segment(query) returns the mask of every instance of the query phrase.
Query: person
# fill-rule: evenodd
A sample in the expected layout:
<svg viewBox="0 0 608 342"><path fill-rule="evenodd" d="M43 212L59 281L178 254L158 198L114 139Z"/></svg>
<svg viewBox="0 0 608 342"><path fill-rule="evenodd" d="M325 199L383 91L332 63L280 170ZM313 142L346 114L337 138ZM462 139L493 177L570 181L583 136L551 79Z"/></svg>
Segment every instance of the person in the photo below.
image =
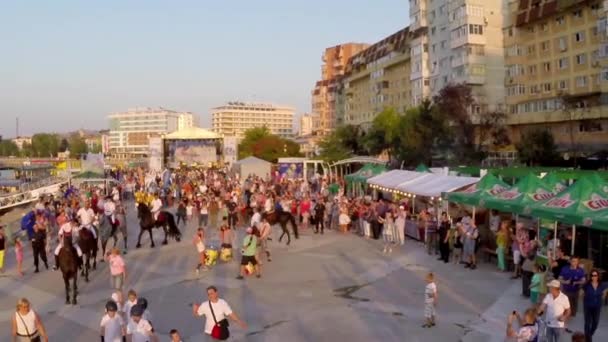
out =
<svg viewBox="0 0 608 342"><path fill-rule="evenodd" d="M546 337L548 342L559 342L565 328L565 323L570 315L570 303L568 297L560 291L561 283L557 280L553 280L547 284L549 291L537 311L541 315L546 309Z"/></svg>
<svg viewBox="0 0 608 342"><path fill-rule="evenodd" d="M200 202L199 217L199 226L203 227L204 228L208 227L209 211L208 205L206 200L204 199Z"/></svg>
<svg viewBox="0 0 608 342"><path fill-rule="evenodd" d="M19 238L17 236L14 241L14 246L15 254L17 265L17 273L21 276L25 275L24 274L22 270L23 254L23 246Z"/></svg>
<svg viewBox="0 0 608 342"><path fill-rule="evenodd" d="M583 299L584 325L584 333L588 342L591 342L594 334L598 326L603 300L606 296L608 289L608 284L602 284L599 271L595 269L590 272L589 279L583 287L584 295Z"/></svg>
<svg viewBox="0 0 608 342"><path fill-rule="evenodd" d="M425 229L425 242L428 255L436 255L438 251L437 252L438 246L438 239L436 219L435 221L427 210L424 210L425 214L424 215L426 222L424 225Z"/></svg>
<svg viewBox="0 0 608 342"><path fill-rule="evenodd" d="M126 336L126 332L125 323L122 317L118 313L118 306L116 302L110 300L105 304L106 313L102 317L100 324L100 336L102 342L122 342Z"/></svg>
<svg viewBox="0 0 608 342"><path fill-rule="evenodd" d="M517 311L513 311L508 317L507 326L507 332L506 334L508 338L512 338L519 342L528 342L537 341L539 328L536 319L537 314L535 310L532 308L525 311L523 319L522 318ZM514 320L518 322L520 326L519 330L515 331L513 328L513 324Z"/></svg>
<svg viewBox="0 0 608 342"><path fill-rule="evenodd" d="M561 273L561 270L565 267L570 263L568 259L565 256L561 248L557 248L555 254L556 254L554 258L549 258L551 268L551 272L553 276L554 279L558 279Z"/></svg>
<svg viewBox="0 0 608 342"><path fill-rule="evenodd" d="M380 218L379 220L383 225L382 233L383 237L384 244L383 253L392 253L392 244L394 241L394 223L393 212L389 211L385 213L384 219Z"/></svg>
<svg viewBox="0 0 608 342"><path fill-rule="evenodd" d="M117 223L115 218L116 206L111 196L107 196L105 200L103 206L103 212L106 217L109 221L111 223L112 227L111 235L113 235L117 226L116 223Z"/></svg>
<svg viewBox="0 0 608 342"><path fill-rule="evenodd" d="M179 332L177 329L171 329L170 332L170 342L183 342L183 341Z"/></svg>
<svg viewBox="0 0 608 342"><path fill-rule="evenodd" d="M262 220L260 232L260 253L265 253L267 258L267 262L271 262L271 253L268 245L272 232L272 228L268 221L266 217L265 216Z"/></svg>
<svg viewBox="0 0 608 342"><path fill-rule="evenodd" d="M193 239L193 242L196 248L199 258L199 260L195 270L197 274L199 273L201 268L205 271L208 269L205 263L205 242L204 229L201 227L199 227Z"/></svg>
<svg viewBox="0 0 608 342"><path fill-rule="evenodd" d="M562 285L562 290L569 300L571 308L571 317L575 317L577 312L579 294L581 285L582 285L586 282L585 270L581 267L579 258L576 256L572 256L570 260L570 265L563 268L560 273L559 280Z"/></svg>
<svg viewBox="0 0 608 342"><path fill-rule="evenodd" d="M127 276L126 269L126 265L122 257L118 248L114 247L111 251L107 253L106 258L108 262L111 274L111 284L112 288L118 290L122 290L123 285L125 280Z"/></svg>
<svg viewBox="0 0 608 342"><path fill-rule="evenodd" d="M39 342L41 341L48 342L48 338L45 327L37 313L32 309L29 301L25 297L18 300L16 307L16 311L12 318L12 342Z"/></svg>
<svg viewBox="0 0 608 342"><path fill-rule="evenodd" d="M127 325L126 333L127 335L127 341L134 342L146 342L151 341L158 342L158 339L150 322L146 319L141 316L144 314L145 308L141 305L137 304L130 309L130 319Z"/></svg>
<svg viewBox="0 0 608 342"><path fill-rule="evenodd" d="M319 225L320 227L320 233L324 235L324 228L325 204L324 204L322 199L321 199L316 202L316 203L313 209L314 213L315 229L314 233L317 234L319 233Z"/></svg>
<svg viewBox="0 0 608 342"><path fill-rule="evenodd" d="M344 206L340 206L339 214L338 218L340 230L343 234L347 233L349 224L351 223L350 217L348 214L348 209Z"/></svg>
<svg viewBox="0 0 608 342"><path fill-rule="evenodd" d="M76 214L80 222L80 226L90 230L95 240L97 237L95 230L93 227L93 222L95 217L95 213L91 208L91 203L87 200L85 203L85 206L79 209Z"/></svg>
<svg viewBox="0 0 608 342"><path fill-rule="evenodd" d="M509 232L509 221L505 221L500 222L500 227L496 234L496 240L497 250L496 248L497 257L498 269L504 273L507 269L505 258L507 252L508 240L510 235Z"/></svg>
<svg viewBox="0 0 608 342"><path fill-rule="evenodd" d="M253 233L254 231L252 227L246 229L247 235L243 238L242 251L242 257L241 262L240 273L237 277L237 279L243 279L246 274L246 267L250 262L254 267L257 278L261 278L261 268L256 259L257 249L257 237Z"/></svg>
<svg viewBox="0 0 608 342"><path fill-rule="evenodd" d="M6 244L6 240L4 234L4 226L0 225L0 273L4 273L4 260Z"/></svg>
<svg viewBox="0 0 608 342"><path fill-rule="evenodd" d="M61 249L64 245L64 239L67 239L73 244L76 235L76 230L78 222L76 218L74 218L62 226L59 231L58 234L59 243L54 252L55 260L55 264L54 269L57 270L58 268L58 256ZM74 246L77 252L78 258L80 259L79 263L81 263L82 256L82 252L78 244L74 244Z"/></svg>
<svg viewBox="0 0 608 342"><path fill-rule="evenodd" d="M253 210L254 212L251 218L250 222L250 226L253 227L258 227L261 221L261 215L258 208L256 206Z"/></svg>
<svg viewBox="0 0 608 342"><path fill-rule="evenodd" d="M464 268L469 268L473 271L476 267L476 257L475 255L476 241L479 235L479 232L474 222L470 222L468 225L465 220L463 224L463 256L466 263Z"/></svg>
<svg viewBox="0 0 608 342"><path fill-rule="evenodd" d="M181 220L183 224L187 224L187 219L191 218L192 214L192 208L190 204L189 214L188 213L188 209L185 204L184 201L180 201L180 202L176 211L176 223L178 226Z"/></svg>
<svg viewBox="0 0 608 342"><path fill-rule="evenodd" d="M425 298L424 317L425 315L426 322L422 327L429 328L435 325L435 311L437 304L438 296L437 289L436 285L434 281L434 275L431 271L426 277Z"/></svg>
<svg viewBox="0 0 608 342"><path fill-rule="evenodd" d="M519 241L523 233L523 226L520 224L516 224L514 231L511 235L511 239L512 243L511 246L513 257L514 268L514 272L511 279L516 279L521 276L520 267L522 261L521 256L520 245Z"/></svg>
<svg viewBox="0 0 608 342"><path fill-rule="evenodd" d="M586 337L584 333L580 332L574 332L571 339L572 342L589 342Z"/></svg>
<svg viewBox="0 0 608 342"><path fill-rule="evenodd" d="M233 249L232 248L232 242L234 238L233 232L232 231L228 225L226 224L227 225L222 225L220 228L220 234L221 248Z"/></svg>
<svg viewBox="0 0 608 342"><path fill-rule="evenodd" d="M126 322L128 323L130 319L130 312L131 308L137 304L137 294L135 290L131 289L130 289L127 294L127 301L124 303L123 310L125 314L126 318Z"/></svg>
<svg viewBox="0 0 608 342"><path fill-rule="evenodd" d="M533 264L533 270L534 274L531 279L529 287L530 293L530 299L533 304L537 304L539 299L539 295L541 291L541 288L544 275L540 270L540 266L537 264Z"/></svg>
<svg viewBox="0 0 608 342"><path fill-rule="evenodd" d="M211 335L214 326L216 322L220 322L228 318L240 325L243 329L247 329L247 324L242 320L238 316L224 299L219 298L218 289L214 286L208 286L207 291L208 300L199 305L195 303L192 306L193 315L196 317L205 316L204 334Z"/></svg>
<svg viewBox="0 0 608 342"><path fill-rule="evenodd" d="M462 252L463 246L462 239L463 239L461 231L462 231L462 225L459 221L453 229L452 235L452 239L453 243L452 244L453 248L452 255L452 259L454 264L458 264L462 262Z"/></svg>
<svg viewBox="0 0 608 342"><path fill-rule="evenodd" d="M34 273L39 273L39 260L42 260L47 270L48 268L48 264L46 250L46 237L47 239L46 230L45 226L36 224L34 228L34 233L31 242L33 250L34 262L35 268ZM22 260L22 248L20 251Z"/></svg>
<svg viewBox="0 0 608 342"><path fill-rule="evenodd" d="M404 245L405 241L405 228L407 213L404 206L399 206L399 209L397 215L395 219L396 243L402 246Z"/></svg>
<svg viewBox="0 0 608 342"><path fill-rule="evenodd" d="M158 195L159 194L155 194L154 197L154 199L151 204L151 212L153 215L155 221L157 221L161 210L163 206L163 204L161 200Z"/></svg>
<svg viewBox="0 0 608 342"><path fill-rule="evenodd" d="M442 212L441 216L441 220L438 231L439 245L440 258L437 260L443 260L445 264L449 262L449 257L450 251L449 238L450 228L451 224L446 212Z"/></svg>

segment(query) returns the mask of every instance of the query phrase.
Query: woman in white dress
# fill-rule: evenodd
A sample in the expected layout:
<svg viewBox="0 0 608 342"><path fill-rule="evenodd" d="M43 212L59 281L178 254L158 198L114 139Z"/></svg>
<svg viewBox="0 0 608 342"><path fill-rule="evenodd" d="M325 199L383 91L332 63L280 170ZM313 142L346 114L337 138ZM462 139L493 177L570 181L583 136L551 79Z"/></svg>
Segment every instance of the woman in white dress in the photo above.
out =
<svg viewBox="0 0 608 342"><path fill-rule="evenodd" d="M39 317L31 307L30 303L25 297L18 300L16 307L16 311L12 319L12 342L39 342L41 341L48 342L48 337L45 329Z"/></svg>

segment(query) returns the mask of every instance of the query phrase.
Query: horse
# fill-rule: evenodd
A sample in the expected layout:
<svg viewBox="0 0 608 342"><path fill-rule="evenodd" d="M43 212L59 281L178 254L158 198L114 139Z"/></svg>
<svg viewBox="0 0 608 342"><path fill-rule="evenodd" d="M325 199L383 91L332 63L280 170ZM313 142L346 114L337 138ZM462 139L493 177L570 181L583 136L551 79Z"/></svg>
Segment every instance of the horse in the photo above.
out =
<svg viewBox="0 0 608 342"><path fill-rule="evenodd" d="M96 259L98 251L98 239L94 237L92 232L88 228L84 227L79 230L78 237L78 244L83 254L83 266L81 272L81 276L83 276L86 282L89 282L89 271L91 267L91 258L92 260L92 269L95 270L97 262Z"/></svg>
<svg viewBox="0 0 608 342"><path fill-rule="evenodd" d="M124 246L123 247L123 254L127 254L127 236L126 215L122 214L115 214L118 226L114 229L108 217L104 215L100 215L99 221L99 229L101 241L102 255L105 255L106 251L107 244L110 238L113 238L114 242L113 247L116 247L118 240L118 233L122 234Z"/></svg>
<svg viewBox="0 0 608 342"><path fill-rule="evenodd" d="M78 268L79 260L76 249L72 243L71 239L64 239L64 243L59 253L58 257L59 269L61 270L64 282L66 294L66 304L70 304L70 278L72 281L72 298L71 302L73 306L77 304L77 297L78 289L77 285L78 275Z"/></svg>
<svg viewBox="0 0 608 342"><path fill-rule="evenodd" d="M140 240L145 230L149 232L151 243L151 248L155 247L153 238L152 229L162 227L165 234L164 240L162 244L165 245L168 243L168 236L175 238L178 243L181 239L181 234L175 222L173 215L166 211L162 211L159 213L158 220L155 220L153 215L148 206L140 203L137 207L138 213L137 217L140 219L140 231L136 247L137 248L141 247Z"/></svg>
<svg viewBox="0 0 608 342"><path fill-rule="evenodd" d="M290 222L292 226L294 235L296 239L299 239L298 227L296 221L294 217L290 212L286 211L279 211L275 210L275 211L269 213L265 213L261 216L267 219L270 225L275 225L279 223L282 229L282 233L279 239L280 243L284 235L287 235L287 245L290 245L291 239L289 231L287 228L287 223Z"/></svg>

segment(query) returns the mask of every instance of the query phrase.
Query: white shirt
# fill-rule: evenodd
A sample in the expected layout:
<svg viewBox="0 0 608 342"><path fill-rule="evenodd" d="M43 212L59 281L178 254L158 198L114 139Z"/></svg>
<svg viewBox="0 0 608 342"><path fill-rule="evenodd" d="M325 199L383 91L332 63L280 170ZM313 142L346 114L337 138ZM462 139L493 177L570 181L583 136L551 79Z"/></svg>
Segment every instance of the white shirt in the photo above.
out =
<svg viewBox="0 0 608 342"><path fill-rule="evenodd" d="M120 315L117 312L112 319L107 313L103 316L100 323L100 327L104 328L104 335L105 341L110 342L122 342L122 331L121 329L124 325L124 321Z"/></svg>
<svg viewBox="0 0 608 342"><path fill-rule="evenodd" d="M151 211L155 213L160 211L162 207L162 201L158 198L156 198L156 199L152 201L152 207Z"/></svg>
<svg viewBox="0 0 608 342"><path fill-rule="evenodd" d="M202 303L197 312L198 316L205 316L206 320L205 327L205 333L210 335L215 324L209 305L209 301L205 301L207 302ZM222 299L218 299L218 303L212 303L213 311L214 311L217 322L219 322L232 314L232 310L226 301Z"/></svg>
<svg viewBox="0 0 608 342"><path fill-rule="evenodd" d="M565 322L557 320L566 310L570 309L570 305L569 300L567 296L560 292L560 294L555 299L551 293L547 294L544 299L542 303L546 305L546 318L548 327L559 328L565 328Z"/></svg>
<svg viewBox="0 0 608 342"><path fill-rule="evenodd" d="M36 315L34 311L30 309L28 313L24 315L18 314L20 313L15 312L15 318L17 329L17 333L23 335L31 334L37 331L36 322Z"/></svg>
<svg viewBox="0 0 608 342"><path fill-rule="evenodd" d="M429 283L428 283L425 288L425 302L426 304L430 304L434 303L434 297L437 291L437 288L435 283L433 282Z"/></svg>
<svg viewBox="0 0 608 342"><path fill-rule="evenodd" d="M73 227L71 222L66 222L68 223L63 224L60 229L58 233L59 238L61 238L63 237L65 233L71 233L73 236L75 233L74 227Z"/></svg>
<svg viewBox="0 0 608 342"><path fill-rule="evenodd" d="M127 334L131 335L132 339L132 342L149 342L150 340L149 338L152 334L152 327L150 323L145 319L141 317L140 322L136 323L131 319L127 327Z"/></svg>
<svg viewBox="0 0 608 342"><path fill-rule="evenodd" d="M259 212L255 212L252 217L250 222L251 226L259 227L258 226L261 221L261 215Z"/></svg>
<svg viewBox="0 0 608 342"><path fill-rule="evenodd" d="M137 304L137 300L136 300L133 302L132 303L128 298L123 307L123 311L124 311L126 315L126 319L129 323L130 319L130 312L132 307Z"/></svg>
<svg viewBox="0 0 608 342"><path fill-rule="evenodd" d="M78 210L77 215L77 216L80 220L82 225L84 226L88 226L93 222L94 214L93 210L90 208L87 209L83 207Z"/></svg>
<svg viewBox="0 0 608 342"><path fill-rule="evenodd" d="M104 214L107 216L113 215L116 209L116 208L115 204L111 201L110 202L109 200L104 203Z"/></svg>

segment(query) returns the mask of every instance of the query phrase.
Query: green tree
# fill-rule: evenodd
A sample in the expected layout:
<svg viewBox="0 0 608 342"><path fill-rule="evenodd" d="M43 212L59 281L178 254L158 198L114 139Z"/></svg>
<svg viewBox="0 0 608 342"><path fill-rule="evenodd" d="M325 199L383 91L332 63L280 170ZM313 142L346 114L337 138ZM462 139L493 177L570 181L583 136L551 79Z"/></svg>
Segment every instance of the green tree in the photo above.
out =
<svg viewBox="0 0 608 342"><path fill-rule="evenodd" d="M329 163L332 163L340 160L350 158L348 157L354 156L352 152L345 144L338 131L342 128L338 128L338 129L327 135L320 141L318 145L320 151L319 158Z"/></svg>
<svg viewBox="0 0 608 342"><path fill-rule="evenodd" d="M238 146L238 154L240 159L253 155L253 146L261 139L272 135L269 129L265 126L264 126L247 129L244 133L244 137L241 141Z"/></svg>
<svg viewBox="0 0 608 342"><path fill-rule="evenodd" d="M520 161L529 165L530 166L548 166L554 163L558 159L557 147L555 143L553 135L548 130L540 129L535 129L524 133L521 138L521 140L516 146L519 156Z"/></svg>
<svg viewBox="0 0 608 342"><path fill-rule="evenodd" d="M1 140L0 143L0 156L18 156L19 154L19 150L18 146L12 141L10 140Z"/></svg>
<svg viewBox="0 0 608 342"><path fill-rule="evenodd" d="M270 135L260 138L252 147L252 151L254 156L265 160L274 163L278 162L278 158L285 157L298 157L300 156L298 144L290 140L284 139L275 135Z"/></svg>
<svg viewBox="0 0 608 342"><path fill-rule="evenodd" d="M66 138L62 138L59 147L59 152L64 152L69 148L69 144L67 139Z"/></svg>
<svg viewBox="0 0 608 342"><path fill-rule="evenodd" d="M81 136L77 134L74 134L69 137L68 143L71 157L80 158L80 157L88 152L88 147L85 141Z"/></svg>
<svg viewBox="0 0 608 342"><path fill-rule="evenodd" d="M95 143L95 144L91 146L91 149L87 152L94 153L101 153L102 151L102 145L98 143Z"/></svg>
<svg viewBox="0 0 608 342"><path fill-rule="evenodd" d="M56 156L59 151L60 140L57 134L41 133L32 136L32 155L35 157L52 157Z"/></svg>
<svg viewBox="0 0 608 342"><path fill-rule="evenodd" d="M371 127L365 136L364 143L370 154L377 155L387 151L390 160L392 157L394 147L399 143L400 134L399 133L399 128L402 117L394 108L387 108L378 114L374 119Z"/></svg>

